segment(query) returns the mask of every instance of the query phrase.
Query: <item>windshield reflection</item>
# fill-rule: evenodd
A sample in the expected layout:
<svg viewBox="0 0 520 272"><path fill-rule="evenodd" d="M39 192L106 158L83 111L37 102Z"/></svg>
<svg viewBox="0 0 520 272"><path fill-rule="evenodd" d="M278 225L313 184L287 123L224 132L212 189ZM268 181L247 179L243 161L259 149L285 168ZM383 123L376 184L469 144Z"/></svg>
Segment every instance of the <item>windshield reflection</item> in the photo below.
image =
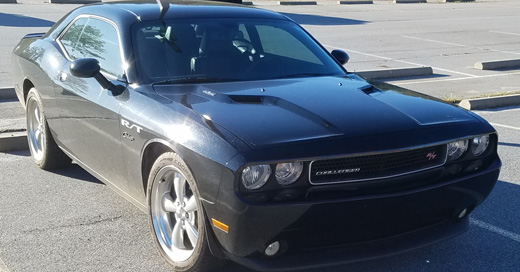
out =
<svg viewBox="0 0 520 272"><path fill-rule="evenodd" d="M198 19L197 22L186 20L180 20L149 22L141 23L134 26L132 31L135 45L136 61L141 82L163 84L220 82L313 76L338 75L345 74L340 66L296 24L292 22L279 20L217 19L207 20Z"/></svg>

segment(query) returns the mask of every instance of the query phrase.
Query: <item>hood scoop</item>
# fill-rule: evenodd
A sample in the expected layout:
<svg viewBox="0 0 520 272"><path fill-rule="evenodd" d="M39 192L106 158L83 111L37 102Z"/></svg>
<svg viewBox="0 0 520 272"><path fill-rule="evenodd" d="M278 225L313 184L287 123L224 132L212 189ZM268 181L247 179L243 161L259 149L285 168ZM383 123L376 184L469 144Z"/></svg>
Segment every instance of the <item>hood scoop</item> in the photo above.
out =
<svg viewBox="0 0 520 272"><path fill-rule="evenodd" d="M366 85L368 86L365 86L359 89L361 91L368 95L372 95L373 94L382 92L382 91L371 85Z"/></svg>
<svg viewBox="0 0 520 272"><path fill-rule="evenodd" d="M264 101L265 96L246 95L230 95L229 98L234 102L241 104L262 104Z"/></svg>

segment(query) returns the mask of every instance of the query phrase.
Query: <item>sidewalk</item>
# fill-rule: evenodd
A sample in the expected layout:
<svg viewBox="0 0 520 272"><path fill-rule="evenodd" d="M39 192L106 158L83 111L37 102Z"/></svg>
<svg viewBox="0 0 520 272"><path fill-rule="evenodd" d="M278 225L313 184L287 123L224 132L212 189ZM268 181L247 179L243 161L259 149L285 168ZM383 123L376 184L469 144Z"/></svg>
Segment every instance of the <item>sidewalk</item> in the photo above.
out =
<svg viewBox="0 0 520 272"><path fill-rule="evenodd" d="M13 96L14 92L9 88L0 88L0 152L4 152L14 150L26 149L27 147L26 129L25 112L20 102Z"/></svg>

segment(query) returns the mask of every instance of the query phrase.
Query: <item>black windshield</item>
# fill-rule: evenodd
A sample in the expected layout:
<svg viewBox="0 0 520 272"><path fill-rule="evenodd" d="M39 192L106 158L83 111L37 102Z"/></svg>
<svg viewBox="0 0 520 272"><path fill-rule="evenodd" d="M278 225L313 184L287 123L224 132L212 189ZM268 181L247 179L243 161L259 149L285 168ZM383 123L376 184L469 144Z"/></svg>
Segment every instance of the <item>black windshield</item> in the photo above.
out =
<svg viewBox="0 0 520 272"><path fill-rule="evenodd" d="M183 82L183 79L214 79L231 81L256 80L305 76L336 75L345 74L340 66L311 38L297 25L291 21L275 20L243 19L238 18L228 19L214 19L180 20L149 22L139 23L133 27L133 36L140 81L149 83L175 81Z"/></svg>

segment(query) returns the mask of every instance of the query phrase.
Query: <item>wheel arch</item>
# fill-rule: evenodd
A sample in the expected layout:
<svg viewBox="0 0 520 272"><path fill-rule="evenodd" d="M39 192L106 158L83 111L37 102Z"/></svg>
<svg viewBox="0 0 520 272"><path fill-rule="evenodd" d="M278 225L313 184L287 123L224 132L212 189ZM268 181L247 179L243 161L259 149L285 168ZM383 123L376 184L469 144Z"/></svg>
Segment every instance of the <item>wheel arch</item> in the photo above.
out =
<svg viewBox="0 0 520 272"><path fill-rule="evenodd" d="M27 101L27 97L30 90L35 87L34 83L28 78L27 78L25 79L24 79L22 87L24 104L25 105Z"/></svg>
<svg viewBox="0 0 520 272"><path fill-rule="evenodd" d="M171 152L178 153L171 144L165 141L159 139L155 139L150 141L145 145L141 154L141 174L143 189L145 193L145 197L148 198L148 189L147 191L148 184L148 180L151 169L153 165L159 156L167 152Z"/></svg>

